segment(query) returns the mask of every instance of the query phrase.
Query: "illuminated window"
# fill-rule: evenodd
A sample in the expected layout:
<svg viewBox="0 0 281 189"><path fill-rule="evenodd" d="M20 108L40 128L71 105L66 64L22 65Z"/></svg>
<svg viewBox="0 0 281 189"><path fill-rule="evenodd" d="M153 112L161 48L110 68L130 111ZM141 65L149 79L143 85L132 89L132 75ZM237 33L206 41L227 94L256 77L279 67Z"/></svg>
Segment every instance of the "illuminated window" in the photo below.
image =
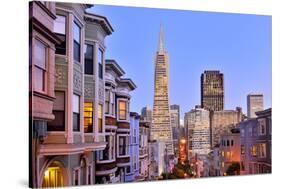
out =
<svg viewBox="0 0 281 189"><path fill-rule="evenodd" d="M119 103L119 120L126 120L127 118L127 105L126 101L124 101L120 100Z"/></svg>
<svg viewBox="0 0 281 189"><path fill-rule="evenodd" d="M251 155L255 157L257 156L257 146L255 145L254 144L251 148Z"/></svg>
<svg viewBox="0 0 281 189"><path fill-rule="evenodd" d="M224 151L221 151L221 156L224 157Z"/></svg>
<svg viewBox="0 0 281 189"><path fill-rule="evenodd" d="M84 105L84 132L87 133L92 133L93 131L93 103L91 102L85 102Z"/></svg>
<svg viewBox="0 0 281 189"><path fill-rule="evenodd" d="M80 96L79 96L75 94L73 94L73 100L72 98L73 102L72 100L73 106L73 131L80 131Z"/></svg>
<svg viewBox="0 0 281 189"><path fill-rule="evenodd" d="M46 170L44 173L43 183L42 187L62 187L63 185L63 177L62 170L56 163L52 163Z"/></svg>
<svg viewBox="0 0 281 189"><path fill-rule="evenodd" d="M228 150L226 153L226 157L229 158L231 157L231 154Z"/></svg>
<svg viewBox="0 0 281 189"><path fill-rule="evenodd" d="M64 131L65 129L65 93L62 91L55 91L55 95L56 99L55 98L53 109L53 113L55 117L55 119L50 122L48 122L47 130L50 131Z"/></svg>
<svg viewBox="0 0 281 189"><path fill-rule="evenodd" d="M103 108L101 104L99 104L98 107L98 132L102 132L103 130Z"/></svg>
<svg viewBox="0 0 281 189"><path fill-rule="evenodd" d="M41 92L45 91L45 83L46 65L46 46L41 42L37 40L35 40L34 53L34 60L35 64L34 73L34 89L37 91Z"/></svg>

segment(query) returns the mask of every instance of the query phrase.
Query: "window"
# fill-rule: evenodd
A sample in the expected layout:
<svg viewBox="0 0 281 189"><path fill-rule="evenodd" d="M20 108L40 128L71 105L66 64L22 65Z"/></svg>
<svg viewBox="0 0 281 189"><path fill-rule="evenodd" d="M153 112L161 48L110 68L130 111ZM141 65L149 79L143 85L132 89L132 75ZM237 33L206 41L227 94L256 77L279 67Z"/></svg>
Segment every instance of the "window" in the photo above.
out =
<svg viewBox="0 0 281 189"><path fill-rule="evenodd" d="M109 89L105 89L105 114L109 114L110 112L110 90Z"/></svg>
<svg viewBox="0 0 281 189"><path fill-rule="evenodd" d="M55 117L56 118L52 121L48 123L47 130L50 131L64 131L65 129L65 93L61 91L55 91L55 96L56 98L54 102L53 113Z"/></svg>
<svg viewBox="0 0 281 189"><path fill-rule="evenodd" d="M116 138L112 135L107 135L106 134L105 139L107 143L106 147L102 152L101 150L100 157L99 159L102 160L110 160L115 158L114 149L114 140Z"/></svg>
<svg viewBox="0 0 281 189"><path fill-rule="evenodd" d="M93 62L93 45L86 44L85 47L86 48L85 53L85 65L84 70L85 74L93 75L94 68L93 65L94 65Z"/></svg>
<svg viewBox="0 0 281 189"><path fill-rule="evenodd" d="M80 97L77 95L73 94L73 100L72 98L73 102L72 100L73 106L73 131L80 131Z"/></svg>
<svg viewBox="0 0 281 189"><path fill-rule="evenodd" d="M241 145L241 154L245 154L245 145Z"/></svg>
<svg viewBox="0 0 281 189"><path fill-rule="evenodd" d="M266 156L266 143L262 143L260 144L259 145L259 151L260 153L259 154L260 158L265 158Z"/></svg>
<svg viewBox="0 0 281 189"><path fill-rule="evenodd" d="M235 145L234 144L234 141L232 139L231 141L231 146Z"/></svg>
<svg viewBox="0 0 281 189"><path fill-rule="evenodd" d="M98 55L98 74L100 79L103 79L103 51L100 49L99 48Z"/></svg>
<svg viewBox="0 0 281 189"><path fill-rule="evenodd" d="M224 157L224 151L221 151L221 156Z"/></svg>
<svg viewBox="0 0 281 189"><path fill-rule="evenodd" d="M101 104L99 104L98 107L98 132L101 132L99 133L103 132L103 108Z"/></svg>
<svg viewBox="0 0 281 189"><path fill-rule="evenodd" d="M110 137L111 136L107 135L106 134L105 139L107 143L106 147L105 148L102 152L102 159L100 160L109 160L110 148L111 144L110 143Z"/></svg>
<svg viewBox="0 0 281 189"><path fill-rule="evenodd" d="M259 135L266 135L266 123L265 119L259 119L259 124L258 125L259 131Z"/></svg>
<svg viewBox="0 0 281 189"><path fill-rule="evenodd" d="M119 136L119 155L122 156L126 155L128 154L127 149L128 151L127 144L128 140L127 142L127 136Z"/></svg>
<svg viewBox="0 0 281 189"><path fill-rule="evenodd" d="M252 136L252 127L249 127L248 130L248 135L251 136Z"/></svg>
<svg viewBox="0 0 281 189"><path fill-rule="evenodd" d="M131 168L132 167L128 166L126 168L126 173L131 173Z"/></svg>
<svg viewBox="0 0 281 189"><path fill-rule="evenodd" d="M227 146L229 146L229 140L227 140Z"/></svg>
<svg viewBox="0 0 281 189"><path fill-rule="evenodd" d="M119 104L119 120L127 120L127 105L126 101L121 101L120 99Z"/></svg>
<svg viewBox="0 0 281 189"><path fill-rule="evenodd" d="M241 137L244 137L245 136L245 132L244 129L241 129L240 133L241 131Z"/></svg>
<svg viewBox="0 0 281 189"><path fill-rule="evenodd" d="M34 89L41 92L45 91L45 82L46 64L46 46L41 42L37 40L35 40L34 53L35 61L34 80Z"/></svg>
<svg viewBox="0 0 281 189"><path fill-rule="evenodd" d="M77 186L79 185L79 170L75 170L74 173L74 185Z"/></svg>
<svg viewBox="0 0 281 189"><path fill-rule="evenodd" d="M56 15L57 18L56 19L54 23L54 32L62 41L62 43L56 45L56 54L58 54L65 55L66 53L66 22L66 16L60 15Z"/></svg>
<svg viewBox="0 0 281 189"><path fill-rule="evenodd" d="M92 171L91 166L88 166L88 185L91 185L92 184L91 173Z"/></svg>
<svg viewBox="0 0 281 189"><path fill-rule="evenodd" d="M85 102L84 105L84 132L87 133L92 133L93 131L93 103L91 102Z"/></svg>
<svg viewBox="0 0 281 189"><path fill-rule="evenodd" d="M251 155L255 157L257 156L257 146L255 145L254 144L251 148Z"/></svg>
<svg viewBox="0 0 281 189"><path fill-rule="evenodd" d="M73 29L73 40L74 38L73 45L74 50L73 48L74 61L75 60L79 62L80 62L80 31L81 33L80 29L81 30L79 26L76 22L74 22Z"/></svg>

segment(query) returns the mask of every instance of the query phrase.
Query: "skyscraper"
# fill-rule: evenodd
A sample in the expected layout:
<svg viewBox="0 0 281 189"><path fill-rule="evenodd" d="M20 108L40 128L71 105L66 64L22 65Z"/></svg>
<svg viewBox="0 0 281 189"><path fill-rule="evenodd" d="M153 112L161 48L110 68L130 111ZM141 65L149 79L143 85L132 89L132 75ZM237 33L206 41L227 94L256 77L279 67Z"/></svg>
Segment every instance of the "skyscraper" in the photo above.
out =
<svg viewBox="0 0 281 189"><path fill-rule="evenodd" d="M151 122L152 122L152 111L150 107L148 106L144 107L141 109L141 117L142 117L144 121Z"/></svg>
<svg viewBox="0 0 281 189"><path fill-rule="evenodd" d="M257 117L255 113L259 111L262 111L263 109L263 94L250 94L248 95L247 96L247 115L249 118L253 118Z"/></svg>
<svg viewBox="0 0 281 189"><path fill-rule="evenodd" d="M196 154L201 155L207 155L210 151L211 146L210 141L210 124L209 111L201 108L200 106L195 106L195 108L188 112L185 117L187 123L188 131L188 142L189 148L188 146L189 153L189 157L194 157Z"/></svg>
<svg viewBox="0 0 281 189"><path fill-rule="evenodd" d="M201 75L201 104L202 108L209 110L220 111L224 109L224 80L223 73L220 73L220 71L205 71Z"/></svg>
<svg viewBox="0 0 281 189"><path fill-rule="evenodd" d="M169 105L169 91L168 84L169 80L168 71L168 55L164 48L163 33L163 29L161 25L160 27L159 46L158 50L156 54L155 63L154 88L154 97L153 112L151 132L151 136L152 140L156 140L161 142L165 142L166 147L167 151L167 155L174 155L172 136L171 122L170 118Z"/></svg>
<svg viewBox="0 0 281 189"><path fill-rule="evenodd" d="M179 134L180 122L180 118L179 105L178 105L175 104L170 106L170 113L171 123L172 133L173 143L174 147L175 155L178 156L179 142L178 144L179 138Z"/></svg>

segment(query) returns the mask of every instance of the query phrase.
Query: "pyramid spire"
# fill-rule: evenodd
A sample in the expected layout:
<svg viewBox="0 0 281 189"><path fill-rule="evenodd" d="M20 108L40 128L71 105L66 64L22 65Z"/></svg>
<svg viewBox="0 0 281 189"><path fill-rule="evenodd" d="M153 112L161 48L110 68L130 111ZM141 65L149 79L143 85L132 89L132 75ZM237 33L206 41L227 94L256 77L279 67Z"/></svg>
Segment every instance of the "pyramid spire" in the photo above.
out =
<svg viewBox="0 0 281 189"><path fill-rule="evenodd" d="M160 24L160 28L159 41L159 46L158 51L160 54L164 53L164 45L163 32L163 28L162 24Z"/></svg>

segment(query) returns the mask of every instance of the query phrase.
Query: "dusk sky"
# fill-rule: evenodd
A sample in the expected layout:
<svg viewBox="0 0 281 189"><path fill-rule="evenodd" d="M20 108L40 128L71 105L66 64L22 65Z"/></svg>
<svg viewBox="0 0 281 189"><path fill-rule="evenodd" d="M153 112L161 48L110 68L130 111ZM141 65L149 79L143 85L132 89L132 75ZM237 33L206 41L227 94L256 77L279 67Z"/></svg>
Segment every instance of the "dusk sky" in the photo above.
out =
<svg viewBox="0 0 281 189"><path fill-rule="evenodd" d="M224 73L225 101L225 109L235 109L236 105L242 107L243 113L247 113L246 100L247 93L255 92L264 94L264 108L271 107L272 84L271 41L271 17L254 15L189 11L111 6L103 6L95 5L89 12L106 16L114 29L113 34L106 39L106 58L116 60L126 73L125 77L131 78L138 87L132 94L131 105L131 111L140 112L142 107L147 106L153 107L154 79L154 59L158 46L160 25L162 22L164 33L164 41L165 49L169 55L169 72L170 104L179 104L181 109L181 118L184 118L184 113L192 109L195 105L200 104L200 74L206 70L219 70Z"/></svg>

